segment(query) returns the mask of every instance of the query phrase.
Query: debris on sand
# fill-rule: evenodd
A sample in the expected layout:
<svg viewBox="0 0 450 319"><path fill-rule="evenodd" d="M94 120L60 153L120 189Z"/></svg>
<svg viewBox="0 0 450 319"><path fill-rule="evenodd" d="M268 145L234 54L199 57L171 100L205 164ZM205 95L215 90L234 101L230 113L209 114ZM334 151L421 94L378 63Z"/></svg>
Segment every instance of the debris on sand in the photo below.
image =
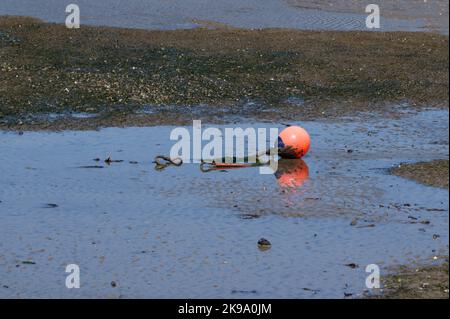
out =
<svg viewBox="0 0 450 319"><path fill-rule="evenodd" d="M56 208L59 206L56 204L52 203L48 203L44 205L44 208Z"/></svg>
<svg viewBox="0 0 450 319"><path fill-rule="evenodd" d="M355 228L372 228L376 226L375 224L369 224L365 225L358 226Z"/></svg>
<svg viewBox="0 0 450 319"><path fill-rule="evenodd" d="M104 162L109 165L111 165L113 163L120 163L124 161L122 160L114 160L109 156Z"/></svg>
<svg viewBox="0 0 450 319"><path fill-rule="evenodd" d="M259 239L258 244L258 248L263 251L267 250L271 248L271 244L270 241L264 238L260 238L262 239Z"/></svg>

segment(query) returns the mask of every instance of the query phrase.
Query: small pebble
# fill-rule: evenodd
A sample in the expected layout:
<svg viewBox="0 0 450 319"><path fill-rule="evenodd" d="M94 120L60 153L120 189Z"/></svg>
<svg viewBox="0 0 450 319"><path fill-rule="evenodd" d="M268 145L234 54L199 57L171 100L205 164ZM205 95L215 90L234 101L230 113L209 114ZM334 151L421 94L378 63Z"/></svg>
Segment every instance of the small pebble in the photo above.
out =
<svg viewBox="0 0 450 319"><path fill-rule="evenodd" d="M271 247L271 243L266 239L265 238L261 238L258 242L258 245L259 249L264 250L266 250L270 248Z"/></svg>

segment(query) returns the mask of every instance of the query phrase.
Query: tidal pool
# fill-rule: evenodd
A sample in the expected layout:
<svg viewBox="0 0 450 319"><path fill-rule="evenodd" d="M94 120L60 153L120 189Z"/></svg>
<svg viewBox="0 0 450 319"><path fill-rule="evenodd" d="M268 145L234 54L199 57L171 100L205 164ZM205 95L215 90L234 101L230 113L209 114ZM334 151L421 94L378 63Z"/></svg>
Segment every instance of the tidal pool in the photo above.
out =
<svg viewBox="0 0 450 319"><path fill-rule="evenodd" d="M291 28L313 30L367 30L365 23L366 18L365 5L360 5L360 13L332 12L324 10L309 9L293 6L282 0L235 0L221 1L199 0L173 0L169 1L151 0L130 0L126 1L116 0L79 0L76 2L80 8L82 24L149 29L180 29L197 27L204 21L212 21L242 28ZM67 15L64 8L69 4L58 0L3 0L0 9L0 15L20 15L37 17L50 22L64 23ZM378 31L421 31L429 29L426 19L403 19L383 17L381 27Z"/></svg>
<svg viewBox="0 0 450 319"><path fill-rule="evenodd" d="M301 161L280 162L279 171L272 175L260 175L258 168L250 168L202 173L196 163L155 171L152 161L157 154L168 154L174 142L169 140L171 126L140 128L109 128L98 131L31 132L0 132L0 297L127 298L329 298L358 297L365 291L366 264L378 264L385 275L388 267L448 254L448 190L430 187L388 174L387 169L400 163L448 158L448 111L431 110L420 112L407 112L397 120L373 116L363 121L351 118L327 122L300 122L311 134L313 143L310 153ZM81 289L67 289L65 267L69 264L78 264L81 272ZM275 123L243 123L242 127L284 127ZM263 252L256 243L263 237L271 242L271 248ZM109 157L123 162L107 164L93 159Z"/></svg>

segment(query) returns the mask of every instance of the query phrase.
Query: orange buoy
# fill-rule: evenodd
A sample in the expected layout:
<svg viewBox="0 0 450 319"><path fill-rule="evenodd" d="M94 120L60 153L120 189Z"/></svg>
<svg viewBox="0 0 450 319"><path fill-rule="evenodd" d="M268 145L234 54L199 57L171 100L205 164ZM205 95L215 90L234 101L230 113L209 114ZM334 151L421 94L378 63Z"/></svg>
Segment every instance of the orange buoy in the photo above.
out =
<svg viewBox="0 0 450 319"><path fill-rule="evenodd" d="M306 130L298 126L289 126L282 131L279 135L278 141L279 155L284 158L300 158L304 156L309 151L310 147L310 136Z"/></svg>

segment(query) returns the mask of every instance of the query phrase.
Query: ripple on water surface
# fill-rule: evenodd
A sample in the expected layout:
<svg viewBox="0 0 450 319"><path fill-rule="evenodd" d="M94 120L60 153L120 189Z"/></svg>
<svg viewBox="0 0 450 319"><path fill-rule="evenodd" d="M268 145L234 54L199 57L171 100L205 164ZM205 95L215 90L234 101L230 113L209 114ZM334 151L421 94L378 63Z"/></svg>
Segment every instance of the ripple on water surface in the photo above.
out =
<svg viewBox="0 0 450 319"><path fill-rule="evenodd" d="M170 29L193 28L199 25L194 21L212 21L244 28L293 28L313 30L367 30L365 24L366 17L365 6L361 6L360 13L333 12L321 10L312 10L289 5L286 1L278 0L235 0L221 1L199 0L173 0L169 1L151 0L142 1L136 0L121 1L113 0L78 0L77 3L80 7L82 14L82 23L90 25L103 25L119 27L151 29ZM0 15L20 15L37 17L47 21L64 23L66 18L65 9L66 3L53 0L24 0L20 1L12 0L2 0ZM380 31L420 31L427 27L427 22L417 18L405 20L383 17Z"/></svg>

